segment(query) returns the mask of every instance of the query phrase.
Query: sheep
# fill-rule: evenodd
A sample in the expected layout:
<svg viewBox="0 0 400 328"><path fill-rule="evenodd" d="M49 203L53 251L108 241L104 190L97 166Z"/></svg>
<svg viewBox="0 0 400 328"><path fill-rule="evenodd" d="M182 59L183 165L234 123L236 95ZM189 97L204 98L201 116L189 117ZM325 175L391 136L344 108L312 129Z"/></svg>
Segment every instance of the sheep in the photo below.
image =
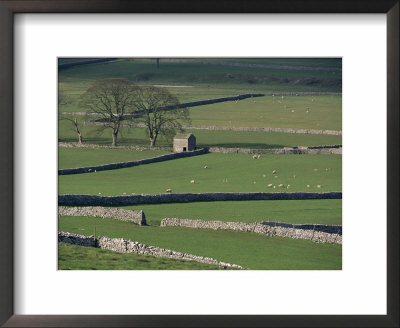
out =
<svg viewBox="0 0 400 328"><path fill-rule="evenodd" d="M279 178L277 177L279 176L274 176L275 179Z"/></svg>
<svg viewBox="0 0 400 328"><path fill-rule="evenodd" d="M277 172L278 171L274 170L273 169L272 174L276 174Z"/></svg>
<svg viewBox="0 0 400 328"><path fill-rule="evenodd" d="M287 187L288 190L290 188L290 184L288 184Z"/></svg>
<svg viewBox="0 0 400 328"><path fill-rule="evenodd" d="M307 188L310 188L310 185L307 185Z"/></svg>
<svg viewBox="0 0 400 328"><path fill-rule="evenodd" d="M271 183L266 186L269 188L273 187L273 183L272 185Z"/></svg>
<svg viewBox="0 0 400 328"><path fill-rule="evenodd" d="M204 169L207 169L209 167L206 165L205 164Z"/></svg>
<svg viewBox="0 0 400 328"><path fill-rule="evenodd" d="M126 195L126 192L124 192L123 195Z"/></svg>
<svg viewBox="0 0 400 328"><path fill-rule="evenodd" d="M256 181L253 181L253 184L256 184Z"/></svg>
<svg viewBox="0 0 400 328"><path fill-rule="evenodd" d="M101 195L100 191L98 194Z"/></svg>
<svg viewBox="0 0 400 328"><path fill-rule="evenodd" d="M261 175L264 177L262 178L266 178L266 174Z"/></svg>
<svg viewBox="0 0 400 328"><path fill-rule="evenodd" d="M296 110L291 110L292 113L296 112L294 111Z"/></svg>
<svg viewBox="0 0 400 328"><path fill-rule="evenodd" d="M168 193L171 193L172 191L172 190L168 188L169 189L166 189L167 194Z"/></svg>
<svg viewBox="0 0 400 328"><path fill-rule="evenodd" d="M314 171L318 171L318 169L316 168L314 168Z"/></svg>
<svg viewBox="0 0 400 328"><path fill-rule="evenodd" d="M190 183L193 184L195 183L195 180L191 180Z"/></svg>
<svg viewBox="0 0 400 328"><path fill-rule="evenodd" d="M321 188L322 186L321 185L317 185L317 188Z"/></svg>
<svg viewBox="0 0 400 328"><path fill-rule="evenodd" d="M257 159L260 159L260 155L257 155Z"/></svg>
<svg viewBox="0 0 400 328"><path fill-rule="evenodd" d="M88 172L91 172L92 170L93 169L88 169Z"/></svg>
<svg viewBox="0 0 400 328"><path fill-rule="evenodd" d="M274 185L273 188L274 189L277 187Z"/></svg>
<svg viewBox="0 0 400 328"><path fill-rule="evenodd" d="M252 157L253 159L257 159L257 155L253 155Z"/></svg>
<svg viewBox="0 0 400 328"><path fill-rule="evenodd" d="M280 188L284 188L285 187L284 184L279 184L278 187Z"/></svg>

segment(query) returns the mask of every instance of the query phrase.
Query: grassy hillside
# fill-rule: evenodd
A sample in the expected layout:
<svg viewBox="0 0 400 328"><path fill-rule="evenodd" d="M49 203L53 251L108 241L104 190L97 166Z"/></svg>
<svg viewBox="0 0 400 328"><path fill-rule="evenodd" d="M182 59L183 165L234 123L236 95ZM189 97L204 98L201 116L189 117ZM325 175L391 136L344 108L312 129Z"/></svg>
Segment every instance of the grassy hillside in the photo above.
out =
<svg viewBox="0 0 400 328"><path fill-rule="evenodd" d="M122 254L107 250L73 245L64 243L58 243L58 269L61 270L160 270L164 269L173 270L218 270L223 268L215 265L209 265L192 261L175 260L166 258L160 258L149 256L133 254Z"/></svg>
<svg viewBox="0 0 400 328"><path fill-rule="evenodd" d="M125 209L132 209L143 210L146 216L146 220L149 225L160 225L162 218L181 218L224 221L237 222L257 222L266 221L283 222L297 224L303 224L308 223L317 224L342 225L342 215L341 200L333 199L335 200L298 200L276 201L242 201L206 202L181 203L165 204L149 204L121 207Z"/></svg>
<svg viewBox="0 0 400 328"><path fill-rule="evenodd" d="M268 237L252 233L232 231L217 231L206 229L198 229L167 227L142 227L131 223L115 221L116 220L82 217L59 217L59 230L88 235L92 235L94 226L96 226L97 235L102 235L114 238L124 238L151 245L202 256L208 256L223 261L241 265L245 268L267 270L291 270L295 269L304 270L317 270L321 269L332 270L341 270L341 245L333 244L319 244L311 241L277 237Z"/></svg>
<svg viewBox="0 0 400 328"><path fill-rule="evenodd" d="M326 91L341 92L341 71L334 72L330 71L310 70L277 69L253 67L238 67L219 65L206 65L199 63L183 62L165 62L161 59L161 64L158 69L154 60L132 59L123 59L115 61L72 67L59 72L59 86L69 98L69 103L60 106L60 111L85 111L79 104L80 96L86 91L95 80L114 77L127 79L138 84L160 84L173 85L182 87L168 89L173 93L176 94L181 102L191 101L236 95L240 93L257 93L285 91L290 92L303 91L322 92ZM276 59L257 59L255 63L282 65L320 66L340 68L342 61L325 59L316 60L312 59L294 59L290 60ZM248 59L234 59L240 63L250 62ZM214 63L225 59L213 59ZM63 61L70 61L70 58Z"/></svg>
<svg viewBox="0 0 400 328"><path fill-rule="evenodd" d="M193 130L187 129L186 133L193 133L196 137L197 148L217 146L222 147L237 147L263 149L279 148L295 146L305 146L336 145L342 143L342 136L327 135L297 134L274 132L269 133L265 132L243 131L219 131ZM83 142L104 145L112 145L111 129L106 129L100 132L97 127L91 126L84 126L83 121L81 116L76 116L81 125L81 129L83 136ZM119 135L118 144L129 146L149 146L149 141L145 128L124 128ZM77 134L73 131L71 122L65 121L59 121L58 140L62 142L77 142ZM166 140L161 137L157 141L156 146L172 148L172 140Z"/></svg>
<svg viewBox="0 0 400 328"><path fill-rule="evenodd" d="M319 192L328 191L341 191L341 155L265 155L255 161L250 154L225 154L213 153L198 156L122 169L92 173L59 176L59 194L100 194L104 195L141 194L155 194L164 193L166 189L171 188L174 193L181 193L190 192L194 193L211 192L232 192L301 191ZM278 188L278 184L290 185L289 189ZM269 183L276 185L276 189L266 188ZM272 174L272 170L277 170L277 175ZM196 183L189 183L194 179ZM207 165L207 169L202 168ZM321 188L316 187L321 184Z"/></svg>
<svg viewBox="0 0 400 328"><path fill-rule="evenodd" d="M342 124L342 117L341 112L342 104L342 100L341 96L322 96L314 97L310 96L276 97L269 96L243 100L236 102L227 102L201 106L190 108L190 115L193 126L219 126L252 127L289 128L298 129L322 129L341 130Z"/></svg>
<svg viewBox="0 0 400 328"><path fill-rule="evenodd" d="M66 168L72 168L98 165L130 161L134 161L142 159L154 157L169 153L170 152L159 150L143 150L143 151L127 149L109 148L102 148L98 149L88 148L66 148L58 147L58 165L59 169Z"/></svg>

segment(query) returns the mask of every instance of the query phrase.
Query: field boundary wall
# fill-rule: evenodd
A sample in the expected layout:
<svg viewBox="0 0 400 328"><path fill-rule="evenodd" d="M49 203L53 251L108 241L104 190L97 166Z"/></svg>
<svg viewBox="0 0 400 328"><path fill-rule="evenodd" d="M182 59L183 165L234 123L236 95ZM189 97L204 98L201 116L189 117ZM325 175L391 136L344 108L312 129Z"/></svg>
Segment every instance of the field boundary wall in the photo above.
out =
<svg viewBox="0 0 400 328"><path fill-rule="evenodd" d="M116 163L94 166L83 167L79 168L61 169L58 170L58 175L65 175L87 173L91 173L99 171L118 169L123 168L127 168L140 165L154 163L176 159L188 157L195 156L203 154L208 153L208 148L203 148L197 150L185 152L175 153L163 155L156 157L134 161Z"/></svg>
<svg viewBox="0 0 400 328"><path fill-rule="evenodd" d="M92 206L94 207L68 207L58 206L58 212L59 216L85 216L105 218L110 218L125 221L133 222L139 225L147 225L145 215L142 210L128 210L116 208L102 207Z"/></svg>
<svg viewBox="0 0 400 328"><path fill-rule="evenodd" d="M322 199L342 199L342 192L327 192L323 193L303 192L296 192L290 193L286 192L276 193L265 193L262 192L258 193L202 193L198 194L188 193L169 193L153 195L138 195L116 196L106 196L88 195L68 194L58 195L58 204L61 206L117 206L143 204L180 203L191 202L216 201L259 200L299 200Z"/></svg>
<svg viewBox="0 0 400 328"><path fill-rule="evenodd" d="M164 218L161 222L161 227L171 226L180 227L186 227L199 229L226 230L233 230L247 232L253 232L269 236L277 236L295 239L305 239L320 243L335 243L342 244L342 230L341 226L309 225L297 225L275 222L248 223L238 222L213 221L203 220L197 220L173 218Z"/></svg>
<svg viewBox="0 0 400 328"><path fill-rule="evenodd" d="M213 147L209 147L208 150L211 153L215 152L220 153L234 153L257 154L342 154L342 145L334 145L332 146L325 146L303 147L286 147L278 149L262 149L240 148Z"/></svg>
<svg viewBox="0 0 400 328"><path fill-rule="evenodd" d="M77 245L79 246L94 247L102 249L106 249L120 253L133 253L141 255L145 255L189 261L196 261L196 262L240 269L244 269L240 265L223 262L209 257L198 256L193 254L185 253L148 245L133 241L120 238L110 238L102 236L98 237L81 235L65 232L58 232L58 241L61 242Z"/></svg>

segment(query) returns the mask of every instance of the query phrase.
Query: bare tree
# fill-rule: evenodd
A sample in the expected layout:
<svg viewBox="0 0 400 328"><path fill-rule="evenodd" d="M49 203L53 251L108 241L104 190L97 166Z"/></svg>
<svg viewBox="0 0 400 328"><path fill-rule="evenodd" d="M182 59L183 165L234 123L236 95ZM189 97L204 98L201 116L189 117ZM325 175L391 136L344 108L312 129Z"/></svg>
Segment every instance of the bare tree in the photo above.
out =
<svg viewBox="0 0 400 328"><path fill-rule="evenodd" d="M178 99L164 88L149 86L138 88L134 101L134 106L140 115L139 120L145 124L147 129L147 133L150 140L150 147L155 146L158 136L161 135L167 139L171 139L177 131L183 131L182 123L190 124L190 119L188 110L185 108L179 108L179 103Z"/></svg>
<svg viewBox="0 0 400 328"><path fill-rule="evenodd" d="M82 105L87 108L87 114L91 115L95 115L100 118L103 123L99 129L110 128L112 131L112 146L116 146L118 135L120 131L122 121L126 113L133 111L133 101L137 91L138 87L128 80L115 78L110 78L97 81L89 88L83 96Z"/></svg>
<svg viewBox="0 0 400 328"><path fill-rule="evenodd" d="M74 132L76 132L78 136L78 143L81 144L82 144L82 133L79 127L79 123L77 119L76 118L72 118L64 116L59 118L61 119L59 120L64 120L68 121L72 123L74 127Z"/></svg>

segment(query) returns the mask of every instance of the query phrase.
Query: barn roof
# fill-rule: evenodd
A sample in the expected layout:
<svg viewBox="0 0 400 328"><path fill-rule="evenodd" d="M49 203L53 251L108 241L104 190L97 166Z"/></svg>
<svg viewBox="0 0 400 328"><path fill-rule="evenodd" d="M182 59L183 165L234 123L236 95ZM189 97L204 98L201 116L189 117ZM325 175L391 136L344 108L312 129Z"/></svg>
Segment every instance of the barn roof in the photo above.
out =
<svg viewBox="0 0 400 328"><path fill-rule="evenodd" d="M194 135L190 133L188 134L178 134L173 138L176 139L187 139L191 136L192 136Z"/></svg>

